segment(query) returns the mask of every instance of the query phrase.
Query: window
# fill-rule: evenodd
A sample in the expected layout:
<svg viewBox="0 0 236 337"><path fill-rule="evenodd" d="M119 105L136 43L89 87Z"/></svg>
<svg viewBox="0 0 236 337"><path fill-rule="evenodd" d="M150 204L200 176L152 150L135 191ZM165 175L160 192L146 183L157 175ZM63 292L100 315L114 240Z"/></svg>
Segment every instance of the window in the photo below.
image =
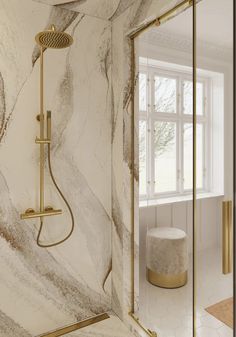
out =
<svg viewBox="0 0 236 337"><path fill-rule="evenodd" d="M155 66L140 66L139 83L139 184L140 198L147 198L154 199L160 197L167 197L191 193L192 187L193 136L192 119L192 115L193 111L192 106L192 86L191 73L187 73L159 68ZM207 157L210 140L210 131L209 127L210 117L210 110L208 98L210 90L210 80L207 78L198 78L197 85L197 188L199 192L209 191L209 187L208 171L210 167L210 158Z"/></svg>

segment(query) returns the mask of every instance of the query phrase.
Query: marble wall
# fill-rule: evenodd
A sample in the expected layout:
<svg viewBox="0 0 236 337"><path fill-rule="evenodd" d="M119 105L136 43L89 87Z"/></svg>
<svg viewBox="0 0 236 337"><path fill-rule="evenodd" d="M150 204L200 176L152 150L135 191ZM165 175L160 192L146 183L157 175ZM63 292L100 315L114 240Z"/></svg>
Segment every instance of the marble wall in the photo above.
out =
<svg viewBox="0 0 236 337"><path fill-rule="evenodd" d="M2 0L0 15L1 46L0 51L0 262L1 269L0 288L0 335L5 337L34 336L80 320L105 311L111 308L111 125L111 22L63 8L30 0ZM63 244L54 248L42 249L35 244L39 222L31 220L20 221L20 214L30 207L38 209L39 201L39 147L34 143L35 137L39 135L39 127L36 117L39 107L39 50L35 45L34 36L52 23L73 35L74 43L70 48L62 50L45 50L45 109L52 110L52 165L55 177L71 206L75 217L75 230L71 238ZM63 209L63 215L45 220L42 238L45 242L52 242L65 236L70 228L70 218L66 208L56 191L47 172L46 177L46 204Z"/></svg>

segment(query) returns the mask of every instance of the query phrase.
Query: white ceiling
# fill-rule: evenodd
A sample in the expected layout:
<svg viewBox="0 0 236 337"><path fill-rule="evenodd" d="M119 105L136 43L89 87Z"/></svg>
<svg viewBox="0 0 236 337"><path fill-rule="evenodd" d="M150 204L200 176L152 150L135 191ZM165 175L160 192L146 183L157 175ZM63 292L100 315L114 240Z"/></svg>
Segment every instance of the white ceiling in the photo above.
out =
<svg viewBox="0 0 236 337"><path fill-rule="evenodd" d="M233 0L201 0L197 5L197 37L198 41L199 41L220 47L233 48ZM166 33L178 35L184 38L184 39L188 39L192 37L192 9L190 8L173 19L169 21L164 24L159 29Z"/></svg>

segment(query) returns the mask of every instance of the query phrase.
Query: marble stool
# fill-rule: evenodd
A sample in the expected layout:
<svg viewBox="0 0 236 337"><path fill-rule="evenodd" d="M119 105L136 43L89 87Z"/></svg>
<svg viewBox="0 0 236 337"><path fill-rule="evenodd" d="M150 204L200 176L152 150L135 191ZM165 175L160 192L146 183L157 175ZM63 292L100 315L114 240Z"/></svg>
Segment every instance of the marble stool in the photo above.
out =
<svg viewBox="0 0 236 337"><path fill-rule="evenodd" d="M176 288L184 286L187 282L188 255L187 244L187 236L185 232L177 228L161 227L149 229L147 235L147 249L146 253L147 275L147 280L154 285L165 288Z"/></svg>

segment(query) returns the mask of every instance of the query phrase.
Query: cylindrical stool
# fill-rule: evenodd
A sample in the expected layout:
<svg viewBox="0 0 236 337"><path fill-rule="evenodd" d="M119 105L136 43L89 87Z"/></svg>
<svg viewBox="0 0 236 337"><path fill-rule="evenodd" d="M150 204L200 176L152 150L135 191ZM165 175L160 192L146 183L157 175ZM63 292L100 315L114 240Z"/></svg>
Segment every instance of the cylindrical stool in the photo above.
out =
<svg viewBox="0 0 236 337"><path fill-rule="evenodd" d="M187 236L185 232L177 228L161 227L149 229L147 235L147 249L146 253L147 275L148 281L154 285L165 288L177 288L185 285L187 282L188 255L187 244Z"/></svg>

